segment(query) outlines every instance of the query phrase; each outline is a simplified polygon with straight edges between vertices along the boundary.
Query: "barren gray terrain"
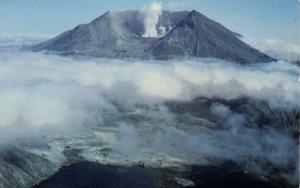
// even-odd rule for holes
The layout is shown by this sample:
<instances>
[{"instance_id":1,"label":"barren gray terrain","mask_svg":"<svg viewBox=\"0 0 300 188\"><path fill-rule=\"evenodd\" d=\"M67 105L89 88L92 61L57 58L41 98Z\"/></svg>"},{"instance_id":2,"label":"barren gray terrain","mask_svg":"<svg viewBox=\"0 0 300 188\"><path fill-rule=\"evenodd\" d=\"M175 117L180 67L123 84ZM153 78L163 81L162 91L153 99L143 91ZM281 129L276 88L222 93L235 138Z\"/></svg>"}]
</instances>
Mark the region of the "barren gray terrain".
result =
<instances>
[{"instance_id":1,"label":"barren gray terrain","mask_svg":"<svg viewBox=\"0 0 300 188\"><path fill-rule=\"evenodd\" d=\"M162 28L166 29L164 35L157 37L143 37L144 32L145 34L143 15L140 11L125 11L123 12L108 12L98 18L87 24L83 24L52 39L32 47L33 51L40 51L44 50L56 52L66 55L84 55L98 57L120 58L161 59L166 59L180 57L213 57L225 60L241 63L267 62L274 61L274 59L262 53L246 44L239 39L239 35L231 31L220 24L195 11L188 12L188 11L177 12L163 11L159 18L157 25L157 29Z\"/></svg>"}]
</instances>

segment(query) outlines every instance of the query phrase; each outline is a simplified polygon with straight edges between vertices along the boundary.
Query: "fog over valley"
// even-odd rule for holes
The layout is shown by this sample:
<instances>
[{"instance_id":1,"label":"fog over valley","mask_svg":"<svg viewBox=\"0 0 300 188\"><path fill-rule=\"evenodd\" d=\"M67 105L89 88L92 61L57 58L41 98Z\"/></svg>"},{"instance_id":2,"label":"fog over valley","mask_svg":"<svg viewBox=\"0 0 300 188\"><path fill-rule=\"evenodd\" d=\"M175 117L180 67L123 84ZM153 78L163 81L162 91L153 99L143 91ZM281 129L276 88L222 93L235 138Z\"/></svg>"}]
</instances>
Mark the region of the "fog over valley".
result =
<instances>
[{"instance_id":1,"label":"fog over valley","mask_svg":"<svg viewBox=\"0 0 300 188\"><path fill-rule=\"evenodd\" d=\"M83 58L79 59L40 53L17 51L1 51L0 62L0 108L1 116L0 123L1 145L2 149L13 145L24 149L49 160L57 165L78 158L83 158L90 161L103 161L100 163L119 164L136 163L140 161L151 166L175 166L185 164L209 164L224 160L231 160L240 164L246 169L256 174L268 174L275 168L283 169L278 175L292 182L297 181L298 173L297 151L299 147L293 135L298 135L297 125L299 108L299 70L296 65L282 61L244 66L239 64L210 58L164 61L123 60Z\"/></svg>"}]
</instances>

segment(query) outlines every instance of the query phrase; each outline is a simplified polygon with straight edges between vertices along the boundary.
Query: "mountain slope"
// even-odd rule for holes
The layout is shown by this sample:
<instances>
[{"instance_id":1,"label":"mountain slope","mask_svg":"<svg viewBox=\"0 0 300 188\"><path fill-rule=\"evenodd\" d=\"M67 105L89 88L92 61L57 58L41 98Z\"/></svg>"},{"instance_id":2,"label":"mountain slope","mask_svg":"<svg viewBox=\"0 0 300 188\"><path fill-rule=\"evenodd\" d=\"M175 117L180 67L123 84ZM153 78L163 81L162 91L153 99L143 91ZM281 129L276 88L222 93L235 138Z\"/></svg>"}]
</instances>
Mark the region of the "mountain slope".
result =
<instances>
[{"instance_id":1,"label":"mountain slope","mask_svg":"<svg viewBox=\"0 0 300 188\"><path fill-rule=\"evenodd\" d=\"M229 30L220 24L208 18L196 11L183 11L179 12L163 11L156 26L157 30L163 29L166 33L156 38L149 38L143 37L145 30L143 13L139 11L126 11L122 12L108 12L88 24L79 25L72 30L66 32L53 39L32 47L33 51L43 51L41 50L54 51L63 54L79 54L97 57L120 58L127 58L125 57L147 59L151 58L160 59L169 59L177 56L186 57L212 57L242 63L265 62L273 61L274 59L262 53L246 44L239 39L236 33Z\"/></svg>"},{"instance_id":2,"label":"mountain slope","mask_svg":"<svg viewBox=\"0 0 300 188\"><path fill-rule=\"evenodd\" d=\"M165 37L161 39L153 49L154 56L158 58L167 58L174 55L179 56L211 57L244 63L261 62L272 61L273 59L244 43L238 38L237 34L227 29L219 23L213 21L196 11L192 11Z\"/></svg>"},{"instance_id":3,"label":"mountain slope","mask_svg":"<svg viewBox=\"0 0 300 188\"><path fill-rule=\"evenodd\" d=\"M65 53L72 53L81 54L98 57L122 57L139 56L140 51L141 47L147 45L147 42L144 42L138 34L129 30L134 27L126 27L125 23L130 26L135 20L137 12L133 11L128 11L126 12L114 13L108 12L88 24L79 25L72 30L66 32L62 34L55 38L38 45L33 46L33 50L38 51L42 50L55 51ZM137 31L142 28L133 28ZM134 26L138 27L137 25Z\"/></svg>"}]
</instances>

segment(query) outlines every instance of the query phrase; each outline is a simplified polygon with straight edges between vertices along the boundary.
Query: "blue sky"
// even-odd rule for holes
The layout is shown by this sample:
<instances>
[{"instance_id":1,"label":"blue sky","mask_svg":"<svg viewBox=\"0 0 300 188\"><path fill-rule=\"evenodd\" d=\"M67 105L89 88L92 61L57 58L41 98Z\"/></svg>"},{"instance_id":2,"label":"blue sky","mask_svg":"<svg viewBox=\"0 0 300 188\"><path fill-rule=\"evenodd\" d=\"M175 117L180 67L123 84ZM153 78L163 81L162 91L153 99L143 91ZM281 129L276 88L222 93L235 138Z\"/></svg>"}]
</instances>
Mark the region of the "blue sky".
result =
<instances>
[{"instance_id":1,"label":"blue sky","mask_svg":"<svg viewBox=\"0 0 300 188\"><path fill-rule=\"evenodd\" d=\"M300 4L299 0L179 0L175 1L165 0L160 0L165 8L172 9L194 9L198 10L209 17L221 23L231 29L245 36L256 39L273 39L300 44ZM153 1L145 0L89 0L0 0L0 33L23 34L46 34L55 35L72 28L81 23L86 23L99 16L108 10L112 10L139 9Z\"/></svg>"}]
</instances>

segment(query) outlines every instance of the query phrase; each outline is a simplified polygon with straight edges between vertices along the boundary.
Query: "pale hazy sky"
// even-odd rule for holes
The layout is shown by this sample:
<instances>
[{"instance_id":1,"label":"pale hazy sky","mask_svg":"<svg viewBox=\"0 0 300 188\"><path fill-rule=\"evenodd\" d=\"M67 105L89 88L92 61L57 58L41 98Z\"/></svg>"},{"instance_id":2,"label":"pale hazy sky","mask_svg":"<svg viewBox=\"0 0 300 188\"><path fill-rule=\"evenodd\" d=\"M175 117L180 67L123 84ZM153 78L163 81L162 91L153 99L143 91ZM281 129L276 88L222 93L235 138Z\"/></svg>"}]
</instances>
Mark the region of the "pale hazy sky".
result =
<instances>
[{"instance_id":1,"label":"pale hazy sky","mask_svg":"<svg viewBox=\"0 0 300 188\"><path fill-rule=\"evenodd\" d=\"M175 1L165 0L161 0L164 9L175 9L179 10L186 9L190 10L195 9L226 26L230 29L245 36L256 39L277 39L283 41L296 43L300 44L300 4L299 0L179 0ZM72 28L81 23L86 23L99 16L108 10L116 10L139 9L153 1L147 0L87 0L0 0L0 33L23 34L46 34L55 35Z\"/></svg>"}]
</instances>

